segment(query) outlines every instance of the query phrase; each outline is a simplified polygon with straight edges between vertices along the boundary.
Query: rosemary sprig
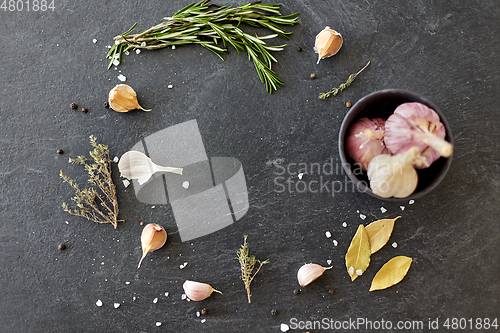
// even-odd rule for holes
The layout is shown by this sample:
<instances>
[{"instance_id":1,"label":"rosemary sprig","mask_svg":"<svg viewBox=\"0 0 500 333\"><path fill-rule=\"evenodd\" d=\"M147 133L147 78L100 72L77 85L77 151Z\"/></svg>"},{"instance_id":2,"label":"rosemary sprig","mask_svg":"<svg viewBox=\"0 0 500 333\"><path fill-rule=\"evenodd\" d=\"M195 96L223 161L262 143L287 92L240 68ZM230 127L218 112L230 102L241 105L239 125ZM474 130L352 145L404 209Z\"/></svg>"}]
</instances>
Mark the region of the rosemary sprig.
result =
<instances>
[{"instance_id":1,"label":"rosemary sprig","mask_svg":"<svg viewBox=\"0 0 500 333\"><path fill-rule=\"evenodd\" d=\"M324 93L320 93L319 96L320 99L325 99L329 97L331 95L336 95L341 91L350 86L350 85L354 80L370 63L370 60L362 69L355 74L351 74L346 82L342 84L337 88L334 88L328 92Z\"/></svg>"},{"instance_id":2,"label":"rosemary sprig","mask_svg":"<svg viewBox=\"0 0 500 333\"><path fill-rule=\"evenodd\" d=\"M212 5L209 0L203 0L186 6L171 17L165 17L163 22L137 34L131 34L135 29L137 23L124 33L115 37L115 42L106 56L110 60L108 69L115 65L119 65L124 52L137 49L147 49L152 50L174 45L198 44L213 52L223 60L222 55L226 53L229 43L237 52L246 51L253 62L260 79L266 85L266 89L270 94L284 84L271 69L272 63L278 60L270 53L280 51L287 45L269 46L265 41L279 36L287 40L291 32L284 30L280 25L295 25L298 21L298 13L287 15L280 15L280 4L261 4L259 0L236 7ZM264 28L272 31L272 35L262 36L246 34L241 28L241 23L260 28Z\"/></svg>"},{"instance_id":3,"label":"rosemary sprig","mask_svg":"<svg viewBox=\"0 0 500 333\"><path fill-rule=\"evenodd\" d=\"M118 220L118 205L115 186L112 180L108 145L98 144L94 136L90 136L90 142L94 149L90 152L91 160L82 155L74 159L70 158L69 163L83 165L89 176L88 181L93 187L91 187L80 190L77 184L60 170L60 177L74 189L76 195L70 199L76 203L77 209L70 209L64 201L62 205L63 210L72 215L84 217L92 221L99 223L111 223L116 230L118 222L123 222L123 220ZM91 161L94 163L87 163Z\"/></svg>"},{"instance_id":4,"label":"rosemary sprig","mask_svg":"<svg viewBox=\"0 0 500 333\"><path fill-rule=\"evenodd\" d=\"M260 270L263 265L269 263L269 259L262 261L256 259L255 256L249 255L249 252L247 240L247 235L244 235L244 243L241 247L237 252L237 258L240 264L241 272L241 278L244 282L247 293L248 302L251 303L250 285L256 275ZM258 262L259 266L253 274L255 266Z\"/></svg>"}]
</instances>

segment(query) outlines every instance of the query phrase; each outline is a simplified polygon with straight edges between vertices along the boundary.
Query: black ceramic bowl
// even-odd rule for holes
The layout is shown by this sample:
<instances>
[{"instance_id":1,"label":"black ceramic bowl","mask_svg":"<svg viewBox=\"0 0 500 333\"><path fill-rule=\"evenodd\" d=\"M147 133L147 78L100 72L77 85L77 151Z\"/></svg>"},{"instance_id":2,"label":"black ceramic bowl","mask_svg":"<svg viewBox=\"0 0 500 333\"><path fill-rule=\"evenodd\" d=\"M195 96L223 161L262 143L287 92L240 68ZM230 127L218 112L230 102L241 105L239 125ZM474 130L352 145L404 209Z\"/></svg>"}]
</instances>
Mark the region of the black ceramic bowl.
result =
<instances>
[{"instance_id":1,"label":"black ceramic bowl","mask_svg":"<svg viewBox=\"0 0 500 333\"><path fill-rule=\"evenodd\" d=\"M383 198L373 193L369 187L369 181L366 172L361 173L358 169L354 169L354 162L345 151L345 140L349 127L359 119L365 117L369 118L380 117L387 119L399 105L408 102L418 102L423 104L434 110L440 117L443 124L446 130L446 135L445 140L453 144L453 140L449 125L445 118L438 108L431 102L419 95L405 90L395 90L391 89L375 92L366 96L357 102L350 110L345 117L341 126L339 137L339 151L342 164L345 171L358 190L380 199L390 201L400 201L418 198L429 192L437 186L444 177L450 166L451 162L451 156L447 158L442 157L435 161L429 168L423 169L417 169L419 180L416 190L409 196L405 198Z\"/></svg>"}]
</instances>

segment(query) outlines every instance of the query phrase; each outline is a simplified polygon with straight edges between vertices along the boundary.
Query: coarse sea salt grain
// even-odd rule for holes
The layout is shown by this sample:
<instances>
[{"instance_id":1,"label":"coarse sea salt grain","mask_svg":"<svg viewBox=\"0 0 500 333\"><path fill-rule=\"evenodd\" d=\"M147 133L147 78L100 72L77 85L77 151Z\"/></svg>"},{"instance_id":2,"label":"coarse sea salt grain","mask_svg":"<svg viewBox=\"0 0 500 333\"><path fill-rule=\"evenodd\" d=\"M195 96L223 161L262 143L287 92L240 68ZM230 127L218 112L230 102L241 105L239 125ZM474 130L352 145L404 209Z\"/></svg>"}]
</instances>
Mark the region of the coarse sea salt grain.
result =
<instances>
[{"instance_id":1,"label":"coarse sea salt grain","mask_svg":"<svg viewBox=\"0 0 500 333\"><path fill-rule=\"evenodd\" d=\"M126 189L130 184L130 181L128 179L124 179L123 182L123 183Z\"/></svg>"},{"instance_id":2,"label":"coarse sea salt grain","mask_svg":"<svg viewBox=\"0 0 500 333\"><path fill-rule=\"evenodd\" d=\"M360 214L359 217L363 220L365 220L366 219L366 215L362 214Z\"/></svg>"},{"instance_id":3,"label":"coarse sea salt grain","mask_svg":"<svg viewBox=\"0 0 500 333\"><path fill-rule=\"evenodd\" d=\"M92 41L94 44L97 43L97 39L94 38Z\"/></svg>"},{"instance_id":4,"label":"coarse sea salt grain","mask_svg":"<svg viewBox=\"0 0 500 333\"><path fill-rule=\"evenodd\" d=\"M393 244L392 242L392 247L395 248L397 248L398 245L395 241Z\"/></svg>"},{"instance_id":5,"label":"coarse sea salt grain","mask_svg":"<svg viewBox=\"0 0 500 333\"><path fill-rule=\"evenodd\" d=\"M189 187L189 181L185 181L182 183L182 187L185 189L188 189Z\"/></svg>"},{"instance_id":6,"label":"coarse sea salt grain","mask_svg":"<svg viewBox=\"0 0 500 333\"><path fill-rule=\"evenodd\" d=\"M332 261L333 260L328 259L330 260L325 261L327 262L327 265L331 265Z\"/></svg>"},{"instance_id":7,"label":"coarse sea salt grain","mask_svg":"<svg viewBox=\"0 0 500 333\"><path fill-rule=\"evenodd\" d=\"M356 274L359 276L360 276L364 273L363 272L361 269L357 269L359 270L356 270Z\"/></svg>"},{"instance_id":8,"label":"coarse sea salt grain","mask_svg":"<svg viewBox=\"0 0 500 333\"><path fill-rule=\"evenodd\" d=\"M126 281L125 284L128 285L131 283L128 281Z\"/></svg>"},{"instance_id":9,"label":"coarse sea salt grain","mask_svg":"<svg viewBox=\"0 0 500 333\"><path fill-rule=\"evenodd\" d=\"M414 204L415 201L413 200L409 200L409 202L407 203L411 204L409 205Z\"/></svg>"},{"instance_id":10,"label":"coarse sea salt grain","mask_svg":"<svg viewBox=\"0 0 500 333\"><path fill-rule=\"evenodd\" d=\"M170 83L167 87L168 89L172 89L173 87L172 83L171 85Z\"/></svg>"},{"instance_id":11,"label":"coarse sea salt grain","mask_svg":"<svg viewBox=\"0 0 500 333\"><path fill-rule=\"evenodd\" d=\"M174 45L172 45L172 50L176 49L176 46Z\"/></svg>"},{"instance_id":12,"label":"coarse sea salt grain","mask_svg":"<svg viewBox=\"0 0 500 333\"><path fill-rule=\"evenodd\" d=\"M143 41L141 44L142 47L146 46L146 42Z\"/></svg>"},{"instance_id":13,"label":"coarse sea salt grain","mask_svg":"<svg viewBox=\"0 0 500 333\"><path fill-rule=\"evenodd\" d=\"M153 299L153 303L156 304L158 302L158 298L154 298L156 299Z\"/></svg>"},{"instance_id":14,"label":"coarse sea salt grain","mask_svg":"<svg viewBox=\"0 0 500 333\"><path fill-rule=\"evenodd\" d=\"M344 221L342 225L344 228L347 227L347 223L345 222Z\"/></svg>"},{"instance_id":15,"label":"coarse sea salt grain","mask_svg":"<svg viewBox=\"0 0 500 333\"><path fill-rule=\"evenodd\" d=\"M121 43L117 40L115 40L114 44L117 45L119 45Z\"/></svg>"},{"instance_id":16,"label":"coarse sea salt grain","mask_svg":"<svg viewBox=\"0 0 500 333\"><path fill-rule=\"evenodd\" d=\"M298 179L301 180L302 180L304 173L299 173L298 175Z\"/></svg>"},{"instance_id":17,"label":"coarse sea salt grain","mask_svg":"<svg viewBox=\"0 0 500 333\"><path fill-rule=\"evenodd\" d=\"M104 304L103 303L100 299L98 299L95 304L96 304L96 306L100 307Z\"/></svg>"},{"instance_id":18,"label":"coarse sea salt grain","mask_svg":"<svg viewBox=\"0 0 500 333\"><path fill-rule=\"evenodd\" d=\"M169 296L169 292L165 292L164 296L165 294L165 297L167 297Z\"/></svg>"},{"instance_id":19,"label":"coarse sea salt grain","mask_svg":"<svg viewBox=\"0 0 500 333\"><path fill-rule=\"evenodd\" d=\"M339 245L338 244L337 240L333 240L333 245L335 246Z\"/></svg>"},{"instance_id":20,"label":"coarse sea salt grain","mask_svg":"<svg viewBox=\"0 0 500 333\"><path fill-rule=\"evenodd\" d=\"M351 276L352 275L354 274L354 267L350 266L352 267L349 267L348 272Z\"/></svg>"},{"instance_id":21,"label":"coarse sea salt grain","mask_svg":"<svg viewBox=\"0 0 500 333\"><path fill-rule=\"evenodd\" d=\"M280 330L283 332L285 332L289 331L290 328L289 327L287 324L282 323L280 326Z\"/></svg>"},{"instance_id":22,"label":"coarse sea salt grain","mask_svg":"<svg viewBox=\"0 0 500 333\"><path fill-rule=\"evenodd\" d=\"M201 323L205 323L206 321L206 319L202 319L201 322Z\"/></svg>"},{"instance_id":23,"label":"coarse sea salt grain","mask_svg":"<svg viewBox=\"0 0 500 333\"><path fill-rule=\"evenodd\" d=\"M113 159L114 162L117 163L118 163L119 159L116 155Z\"/></svg>"},{"instance_id":24,"label":"coarse sea salt grain","mask_svg":"<svg viewBox=\"0 0 500 333\"><path fill-rule=\"evenodd\" d=\"M114 303L114 307L115 309L119 308L121 304L119 303Z\"/></svg>"},{"instance_id":25,"label":"coarse sea salt grain","mask_svg":"<svg viewBox=\"0 0 500 333\"><path fill-rule=\"evenodd\" d=\"M119 74L117 78L122 82L125 82L126 81L126 77L122 74L120 74L120 76Z\"/></svg>"},{"instance_id":26,"label":"coarse sea salt grain","mask_svg":"<svg viewBox=\"0 0 500 333\"><path fill-rule=\"evenodd\" d=\"M328 231L326 231L325 234L326 237L329 238L332 236L330 232Z\"/></svg>"},{"instance_id":27,"label":"coarse sea salt grain","mask_svg":"<svg viewBox=\"0 0 500 333\"><path fill-rule=\"evenodd\" d=\"M141 50L140 49L136 49L135 53L136 51L136 54L140 54L141 52Z\"/></svg>"},{"instance_id":28,"label":"coarse sea salt grain","mask_svg":"<svg viewBox=\"0 0 500 333\"><path fill-rule=\"evenodd\" d=\"M196 313L197 318L198 316L199 318L201 314L198 310Z\"/></svg>"},{"instance_id":29,"label":"coarse sea salt grain","mask_svg":"<svg viewBox=\"0 0 500 333\"><path fill-rule=\"evenodd\" d=\"M186 294L182 294L181 297L182 300L185 300L187 298Z\"/></svg>"},{"instance_id":30,"label":"coarse sea salt grain","mask_svg":"<svg viewBox=\"0 0 500 333\"><path fill-rule=\"evenodd\" d=\"M403 211L405 208L405 206L400 206L400 209Z\"/></svg>"},{"instance_id":31,"label":"coarse sea salt grain","mask_svg":"<svg viewBox=\"0 0 500 333\"><path fill-rule=\"evenodd\" d=\"M113 61L113 65L115 66L118 66L120 63L118 59L114 59Z\"/></svg>"},{"instance_id":32,"label":"coarse sea salt grain","mask_svg":"<svg viewBox=\"0 0 500 333\"><path fill-rule=\"evenodd\" d=\"M123 53L128 56L130 53L128 50Z\"/></svg>"},{"instance_id":33,"label":"coarse sea salt grain","mask_svg":"<svg viewBox=\"0 0 500 333\"><path fill-rule=\"evenodd\" d=\"M381 207L380 209L382 213L388 212L387 211L387 209L385 207Z\"/></svg>"},{"instance_id":34,"label":"coarse sea salt grain","mask_svg":"<svg viewBox=\"0 0 500 333\"><path fill-rule=\"evenodd\" d=\"M162 325L162 323L160 322L156 322L156 326L158 327Z\"/></svg>"}]
</instances>

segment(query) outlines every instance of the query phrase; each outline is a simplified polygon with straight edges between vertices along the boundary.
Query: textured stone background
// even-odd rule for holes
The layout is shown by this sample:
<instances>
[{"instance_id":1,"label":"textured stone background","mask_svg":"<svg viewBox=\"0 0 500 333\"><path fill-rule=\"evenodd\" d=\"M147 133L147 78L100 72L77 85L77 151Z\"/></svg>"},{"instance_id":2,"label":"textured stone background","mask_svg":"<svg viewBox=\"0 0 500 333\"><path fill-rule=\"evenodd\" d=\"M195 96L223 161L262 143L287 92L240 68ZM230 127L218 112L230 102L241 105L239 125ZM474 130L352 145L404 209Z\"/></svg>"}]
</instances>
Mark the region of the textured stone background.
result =
<instances>
[{"instance_id":1,"label":"textured stone background","mask_svg":"<svg viewBox=\"0 0 500 333\"><path fill-rule=\"evenodd\" d=\"M154 111L119 114L103 107L108 91L118 82L118 71L106 69L105 55L113 37L139 21L138 29L145 29L188 4L188 0L136 2L55 0L55 12L12 12L0 10L0 134L0 326L2 332L279 332L279 324L297 320L346 320L360 318L391 321L440 319L441 325L446 318L492 318L500 316L498 195L500 191L499 45L499 9L497 1L284 1L282 14L300 11L300 24L289 29L294 32L285 50L276 54L278 62L273 68L287 85L272 95L267 94L246 56L231 51L224 62L202 47L188 46L130 55L119 68L138 94L142 105ZM81 184L87 180L81 169L67 164L67 158L88 153L91 133L110 146L112 156L120 156L144 137L161 129L196 118L209 156L231 156L243 162L249 192L250 210L242 220L218 232L183 244L179 239L170 206L147 206L136 201L132 187L125 188L116 176L122 223L116 231L110 225L99 225L65 214L59 206L72 195L71 189L58 178L60 168ZM434 191L413 203L384 202L361 193L277 193L275 164L340 162L336 138L349 100L352 104L372 91L395 87L420 93L438 105L450 123L456 141L453 163L445 179ZM400 215L390 242L398 242L397 249L388 245L375 255L367 272L352 283L344 267L344 255L358 224ZM415 259L406 278L398 285L383 291L368 293L372 277L386 261L400 254ZM235 254L247 233L252 252L260 259L271 259L252 284L253 302L248 305ZM161 223L170 234L166 247L148 255L140 270L135 269L141 254L139 221ZM336 56L317 64L313 48L315 35L328 24L344 35L344 46ZM334 268L295 296L297 268L308 261L325 265L331 259ZM200 303L181 301L182 284L186 278L207 282L222 292ZM371 64L346 91L327 100L318 100L317 94L343 82L370 59ZM90 110L85 114L68 108L72 101ZM345 182L341 173L323 178ZM206 307L210 314L198 318L195 313ZM58 251L59 243L66 243L69 249ZM104 307L95 307L97 299L103 300ZM186 261L190 264L181 271L178 266ZM240 5L226 0L218 4ZM320 180L320 175L310 175L309 179Z\"/></svg>"}]
</instances>

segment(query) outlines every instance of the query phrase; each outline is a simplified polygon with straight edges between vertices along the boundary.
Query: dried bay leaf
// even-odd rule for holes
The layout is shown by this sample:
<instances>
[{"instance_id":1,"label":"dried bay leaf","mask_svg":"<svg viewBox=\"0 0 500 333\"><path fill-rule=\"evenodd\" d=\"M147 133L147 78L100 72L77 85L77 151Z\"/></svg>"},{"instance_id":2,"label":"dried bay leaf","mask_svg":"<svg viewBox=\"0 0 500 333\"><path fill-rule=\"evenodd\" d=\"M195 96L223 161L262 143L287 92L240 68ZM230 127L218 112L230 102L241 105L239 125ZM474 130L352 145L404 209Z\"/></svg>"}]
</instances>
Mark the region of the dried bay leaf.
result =
<instances>
[{"instance_id":1,"label":"dried bay leaf","mask_svg":"<svg viewBox=\"0 0 500 333\"><path fill-rule=\"evenodd\" d=\"M383 219L373 222L365 227L369 240L371 250L371 254L375 253L383 247L388 241L393 230L394 224L397 219L401 217L401 215L393 219Z\"/></svg>"},{"instance_id":2,"label":"dried bay leaf","mask_svg":"<svg viewBox=\"0 0 500 333\"><path fill-rule=\"evenodd\" d=\"M352 240L348 250L345 257L347 270L353 281L365 271L369 265L371 252L370 247L368 236L365 227L361 224L358 229Z\"/></svg>"},{"instance_id":3,"label":"dried bay leaf","mask_svg":"<svg viewBox=\"0 0 500 333\"><path fill-rule=\"evenodd\" d=\"M404 256L397 256L388 261L377 273L373 279L370 291L379 290L385 289L398 283L404 278L408 271L412 262L412 258Z\"/></svg>"}]
</instances>

